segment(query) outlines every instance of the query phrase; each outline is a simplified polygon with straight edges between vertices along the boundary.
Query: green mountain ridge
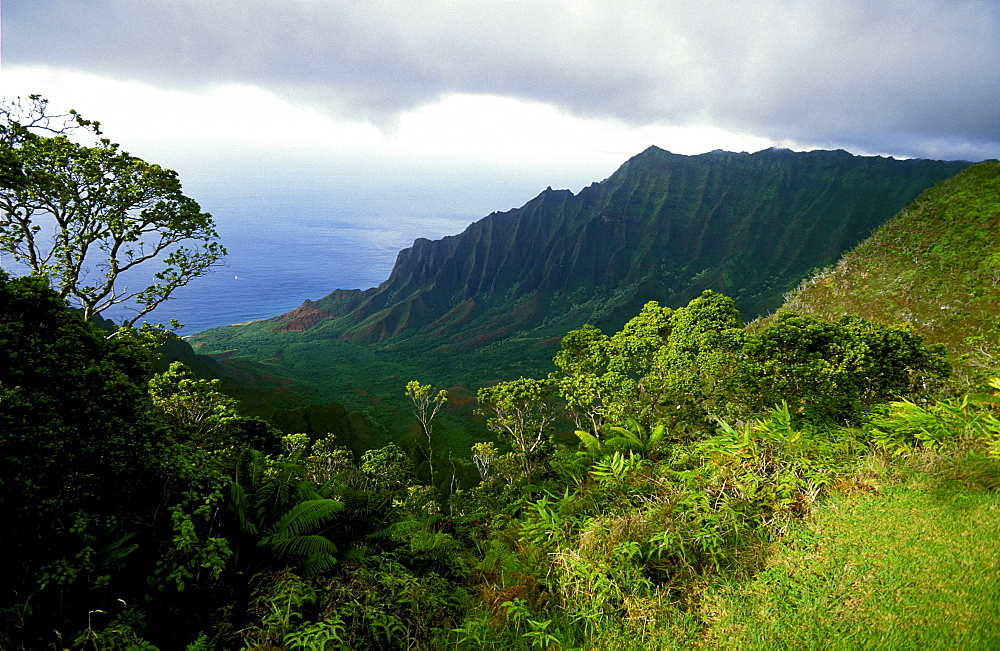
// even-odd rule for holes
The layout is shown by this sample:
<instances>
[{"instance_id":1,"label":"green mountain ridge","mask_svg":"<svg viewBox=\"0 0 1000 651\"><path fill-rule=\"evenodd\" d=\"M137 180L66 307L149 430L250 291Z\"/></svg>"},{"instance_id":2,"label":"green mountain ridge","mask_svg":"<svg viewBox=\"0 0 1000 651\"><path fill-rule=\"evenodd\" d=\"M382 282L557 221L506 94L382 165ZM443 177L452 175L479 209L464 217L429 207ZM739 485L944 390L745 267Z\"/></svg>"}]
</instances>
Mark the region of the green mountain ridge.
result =
<instances>
[{"instance_id":1,"label":"green mountain ridge","mask_svg":"<svg viewBox=\"0 0 1000 651\"><path fill-rule=\"evenodd\" d=\"M821 260L835 260L844 249L856 244L925 188L957 172L964 164L851 156L846 151L801 153L771 149L754 154L719 152L683 157L652 147L628 161L604 182L592 184L577 194L549 188L521 208L493 214L469 226L463 233L434 241L419 239L400 253L390 277L378 287L365 291L337 292L280 317L276 330L308 330L327 318L338 323L331 329L344 338L361 344L391 343L401 338L445 338L448 346L477 347L534 326L551 324L554 337L582 320L601 326L617 326L653 297L667 304L683 304L708 287L735 297L745 315L752 318L777 308L781 296Z\"/></svg>"},{"instance_id":2,"label":"green mountain ridge","mask_svg":"<svg viewBox=\"0 0 1000 651\"><path fill-rule=\"evenodd\" d=\"M74 310L46 276L0 277L0 545L7 568L0 586L0 649L381 649L1000 648L1000 162L952 163L857 157L841 152L675 155L653 148L578 194L548 189L523 208L488 216L458 235L405 249L387 282L366 291L336 291L280 317L206 333L195 345L162 332L138 332Z\"/></svg>"},{"instance_id":3,"label":"green mountain ridge","mask_svg":"<svg viewBox=\"0 0 1000 651\"><path fill-rule=\"evenodd\" d=\"M676 155L653 146L627 161L609 178L575 193L549 188L520 208L490 215L470 225L463 233L434 241L419 239L401 252L387 281L369 290L339 290L270 320L207 331L189 338L199 352L220 355L230 368L267 372L303 402L343 400L359 408L369 394L392 396L412 375L445 386L544 373L562 334L587 322L606 329L617 329L649 300L679 307L708 288L733 296L746 319L766 314L780 306L784 296L815 268L830 265L927 188L961 170L968 163L855 156L843 151L795 152L773 148L752 154L715 151L695 156Z\"/></svg>"},{"instance_id":4,"label":"green mountain ridge","mask_svg":"<svg viewBox=\"0 0 1000 651\"><path fill-rule=\"evenodd\" d=\"M1000 161L987 161L975 164L929 190L832 266L804 281L785 303L786 308L832 320L848 314L862 316L885 325L908 324L928 342L944 344L961 375L975 374L977 370L996 369L1000 362Z\"/></svg>"}]
</instances>

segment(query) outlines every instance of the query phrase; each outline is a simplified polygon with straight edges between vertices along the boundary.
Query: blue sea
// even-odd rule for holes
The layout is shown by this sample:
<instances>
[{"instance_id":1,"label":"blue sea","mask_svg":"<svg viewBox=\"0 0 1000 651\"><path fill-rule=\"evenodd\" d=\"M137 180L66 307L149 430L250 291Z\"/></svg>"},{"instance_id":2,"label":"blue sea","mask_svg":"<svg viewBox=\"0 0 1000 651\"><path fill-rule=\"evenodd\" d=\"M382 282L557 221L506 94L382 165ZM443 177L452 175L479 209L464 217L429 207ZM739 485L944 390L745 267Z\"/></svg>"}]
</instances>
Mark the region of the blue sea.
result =
<instances>
[{"instance_id":1,"label":"blue sea","mask_svg":"<svg viewBox=\"0 0 1000 651\"><path fill-rule=\"evenodd\" d=\"M431 211L408 206L406 197L347 191L322 186L290 192L277 188L259 193L245 187L233 187L233 191L207 195L199 203L214 216L221 242L229 251L223 265L175 292L176 297L153 312L148 320L165 322L174 317L185 326L178 334L187 335L218 326L268 318L289 311L308 299L316 300L336 289L362 289L378 285L387 278L399 251L421 235L433 238L460 231L480 216L453 206Z\"/></svg>"},{"instance_id":2,"label":"blue sea","mask_svg":"<svg viewBox=\"0 0 1000 651\"><path fill-rule=\"evenodd\" d=\"M316 300L336 289L372 288L387 279L399 252L419 237L434 239L461 232L471 223L495 211L505 211L522 205L550 185L577 190L594 180L595 169L569 166L556 173L542 168L493 169L488 165L433 165L416 161L359 165L357 161L320 161L290 157L282 161L262 162L251 157L225 164L215 160L177 165L186 192L214 217L221 242L229 252L223 266L175 291L175 297L154 311L146 320L165 323L174 317L185 326L177 333L186 336L210 328L268 318L292 310L307 299Z\"/></svg>"},{"instance_id":3,"label":"blue sea","mask_svg":"<svg viewBox=\"0 0 1000 651\"><path fill-rule=\"evenodd\" d=\"M295 152L279 157L242 152L201 152L197 155L146 157L178 171L186 193L211 214L228 255L221 266L173 292L175 296L143 319L156 324L176 319L185 326L177 332L185 336L216 327L268 318L290 311L307 299L316 300L337 289L367 289L387 280L398 253L419 237L436 239L463 231L469 224L495 211L505 211L522 205L549 186L576 190L603 177L594 164L551 166L493 166L483 161L473 164L433 163L416 159L399 161L322 160ZM148 266L127 281L134 288L145 287L155 270ZM5 255L0 257L0 266L15 273L24 273ZM102 315L120 322L127 311L112 309Z\"/></svg>"}]
</instances>

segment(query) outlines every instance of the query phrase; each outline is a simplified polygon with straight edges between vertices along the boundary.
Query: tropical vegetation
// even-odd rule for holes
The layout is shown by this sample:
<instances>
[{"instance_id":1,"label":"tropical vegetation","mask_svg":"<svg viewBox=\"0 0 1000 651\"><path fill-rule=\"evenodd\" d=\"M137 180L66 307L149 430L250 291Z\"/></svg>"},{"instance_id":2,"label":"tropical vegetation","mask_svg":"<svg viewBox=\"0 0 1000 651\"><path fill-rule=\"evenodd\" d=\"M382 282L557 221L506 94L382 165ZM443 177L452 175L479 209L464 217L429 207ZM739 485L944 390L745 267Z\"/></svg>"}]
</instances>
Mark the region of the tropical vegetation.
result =
<instances>
[{"instance_id":1,"label":"tropical vegetation","mask_svg":"<svg viewBox=\"0 0 1000 651\"><path fill-rule=\"evenodd\" d=\"M10 572L3 598L5 649L52 645L104 648L443 648L636 648L725 644L731 629L751 640L773 635L773 622L757 621L769 598L809 611L855 584L798 576L801 554L820 553L830 505L897 510L893 495L907 504L933 498L912 486L927 483L975 509L973 529L946 505L939 542L945 556L957 553L946 537L962 526L976 538L967 563L989 561L1000 467L1000 379L985 393L944 399L939 389L948 372L942 348L926 346L912 333L850 318L834 323L786 312L757 333L740 326L729 298L709 292L676 311L651 304L616 334L584 328L566 336L550 377L505 382L480 390L479 403L499 443L477 443L468 459L480 481L467 488L442 475L443 463L421 481L412 458L393 444L355 458L331 437L281 436L265 422L237 414L234 401L178 364L151 377L147 350L134 337L108 336L83 321L39 278L2 279L3 395L3 545ZM983 643L1000 634L999 604L967 597L953 607L965 613L961 632L937 623L939 639ZM417 382L408 387L431 440L434 410L446 397ZM865 618L851 624L861 640L891 633ZM895 598L858 587L857 597L890 610ZM769 576L781 582L759 593L757 607L739 597ZM552 435L560 427L577 428L573 445ZM924 640L915 629L888 640ZM912 575L880 577L894 586ZM819 619L816 627L840 626L839 620Z\"/></svg>"},{"instance_id":2,"label":"tropical vegetation","mask_svg":"<svg viewBox=\"0 0 1000 651\"><path fill-rule=\"evenodd\" d=\"M679 306L649 301L616 328L581 325L561 335L547 372L480 381L474 397L419 379L393 378L415 436L359 450L325 430L281 432L267 419L246 414L220 382L163 357L178 343L164 327L101 329L50 270L0 278L0 546L5 560L0 592L0 647L106 649L591 649L817 647L870 648L960 647L985 649L1000 646L1000 497L1000 371L995 364L995 329L967 325L1000 303L990 265L976 263L977 275L961 273L970 306L936 331L871 310L800 309L811 284L839 297L838 278L828 271L814 277L784 309L747 325L732 298L708 288ZM1000 221L997 164L985 162L922 196L909 213L927 216L945 208L952 223ZM996 251L958 253L966 243L941 226L937 243L917 251L900 245L917 269L939 257L956 266ZM477 440L461 451L440 420L446 415ZM937 336L959 322L964 348ZM905 221L886 224L905 240Z\"/></svg>"}]
</instances>

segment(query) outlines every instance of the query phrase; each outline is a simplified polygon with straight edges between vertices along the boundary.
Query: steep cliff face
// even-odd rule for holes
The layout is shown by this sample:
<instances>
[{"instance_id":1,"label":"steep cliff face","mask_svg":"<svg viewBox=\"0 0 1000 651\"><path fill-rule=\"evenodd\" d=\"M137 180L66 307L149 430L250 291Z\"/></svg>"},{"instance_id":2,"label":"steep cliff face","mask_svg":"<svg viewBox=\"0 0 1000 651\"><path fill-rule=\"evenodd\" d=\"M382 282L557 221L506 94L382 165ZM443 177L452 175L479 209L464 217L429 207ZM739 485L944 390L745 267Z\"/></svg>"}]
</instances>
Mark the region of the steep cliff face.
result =
<instances>
[{"instance_id":1,"label":"steep cliff face","mask_svg":"<svg viewBox=\"0 0 1000 651\"><path fill-rule=\"evenodd\" d=\"M747 319L777 309L786 293L814 268L831 264L927 188L959 171L966 163L854 156L844 151L795 152L772 149L752 154L717 151L696 156L676 155L653 147L627 161L614 175L577 193L548 189L519 209L492 214L468 227L463 233L434 241L419 239L400 253L390 277L377 288L362 292L337 291L275 320L277 331L323 329L325 334L364 344L394 345L413 338L449 348L473 348L517 333L543 340L586 322L616 328L650 299L670 305L684 304L707 287L733 296Z\"/></svg>"}]
</instances>

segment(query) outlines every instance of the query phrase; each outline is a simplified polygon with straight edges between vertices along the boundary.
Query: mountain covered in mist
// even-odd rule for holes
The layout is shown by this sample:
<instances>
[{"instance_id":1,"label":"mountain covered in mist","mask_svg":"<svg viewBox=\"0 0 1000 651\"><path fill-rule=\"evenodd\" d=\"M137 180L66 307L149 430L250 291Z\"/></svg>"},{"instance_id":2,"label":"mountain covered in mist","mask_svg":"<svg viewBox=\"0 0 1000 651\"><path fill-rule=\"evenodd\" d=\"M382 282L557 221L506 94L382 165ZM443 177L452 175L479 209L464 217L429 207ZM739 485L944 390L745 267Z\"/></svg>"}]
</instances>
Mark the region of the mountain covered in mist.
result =
<instances>
[{"instance_id":1,"label":"mountain covered in mist","mask_svg":"<svg viewBox=\"0 0 1000 651\"><path fill-rule=\"evenodd\" d=\"M269 320L207 331L191 338L201 352L226 355L230 364L260 363L285 381L313 387L312 397L341 398L344 391L391 391L389 383L411 372L439 383L484 381L513 374L544 373L560 335L587 322L608 329L617 328L650 299L671 306L682 305L707 288L732 296L747 320L780 307L784 295L815 269L832 264L930 186L958 173L968 163L855 156L841 150L804 152L770 149L752 154L717 151L695 156L676 155L653 146L625 163L611 176L576 193L549 188L520 208L486 216L459 234L434 241L419 239L400 253L389 278L375 289L338 291Z\"/></svg>"}]
</instances>

